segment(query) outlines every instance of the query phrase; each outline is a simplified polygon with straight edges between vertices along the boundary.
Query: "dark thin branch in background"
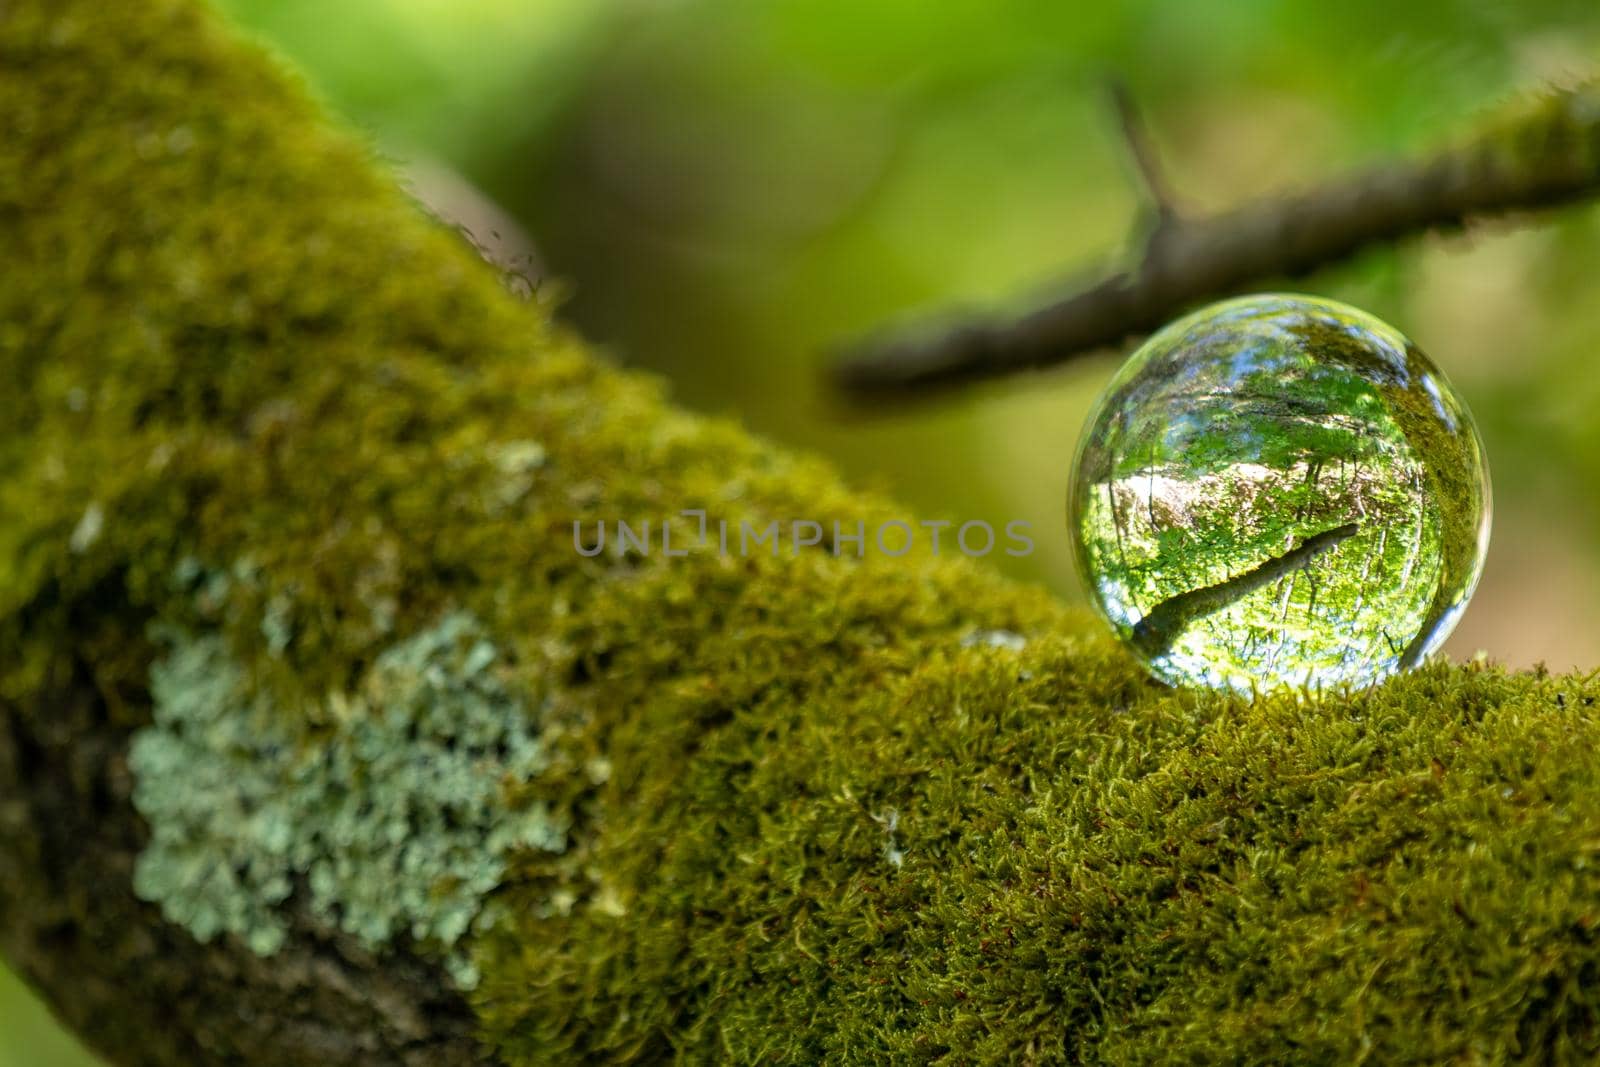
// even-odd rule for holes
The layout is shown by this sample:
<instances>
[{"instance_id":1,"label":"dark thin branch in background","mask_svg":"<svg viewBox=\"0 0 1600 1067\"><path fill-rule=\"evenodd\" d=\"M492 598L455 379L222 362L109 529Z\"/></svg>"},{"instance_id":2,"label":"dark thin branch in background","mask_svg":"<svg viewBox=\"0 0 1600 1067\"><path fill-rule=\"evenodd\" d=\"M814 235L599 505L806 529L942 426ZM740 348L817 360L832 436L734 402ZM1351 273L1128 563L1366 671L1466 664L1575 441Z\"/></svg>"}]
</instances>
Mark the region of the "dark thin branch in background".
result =
<instances>
[{"instance_id":1,"label":"dark thin branch in background","mask_svg":"<svg viewBox=\"0 0 1600 1067\"><path fill-rule=\"evenodd\" d=\"M1149 333L1199 301L1234 294L1252 283L1299 275L1343 259L1367 246L1399 240L1425 231L1458 228L1472 220L1567 203L1600 192L1600 83L1590 83L1544 96L1491 119L1474 136L1431 155L1347 175L1293 195L1249 204L1209 218L1183 219L1173 215L1149 146L1129 104L1118 103L1136 162L1165 220L1132 268L1110 274L1062 298L1016 316L978 316L870 338L845 353L830 373L837 392L857 401L900 399L1059 363Z\"/></svg>"},{"instance_id":2,"label":"dark thin branch in background","mask_svg":"<svg viewBox=\"0 0 1600 1067\"><path fill-rule=\"evenodd\" d=\"M1159 160L1155 146L1126 82L1119 78L1112 78L1109 83L1109 94L1118 118L1123 139L1149 199L1154 218L1149 233L1148 243L1152 245L1161 239L1179 220L1172 191Z\"/></svg>"}]
</instances>

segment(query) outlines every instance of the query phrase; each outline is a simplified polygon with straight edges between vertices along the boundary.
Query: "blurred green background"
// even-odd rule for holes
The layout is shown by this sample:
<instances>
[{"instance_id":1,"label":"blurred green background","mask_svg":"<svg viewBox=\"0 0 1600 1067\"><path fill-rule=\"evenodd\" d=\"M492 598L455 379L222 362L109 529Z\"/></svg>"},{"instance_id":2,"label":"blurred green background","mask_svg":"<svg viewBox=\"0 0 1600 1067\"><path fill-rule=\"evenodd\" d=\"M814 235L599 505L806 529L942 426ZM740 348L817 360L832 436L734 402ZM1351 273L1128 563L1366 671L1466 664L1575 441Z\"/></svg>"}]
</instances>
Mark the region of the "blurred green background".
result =
<instances>
[{"instance_id":1,"label":"blurred green background","mask_svg":"<svg viewBox=\"0 0 1600 1067\"><path fill-rule=\"evenodd\" d=\"M1594 75L1600 65L1600 13L1589 0L1500 4L1467 0L1060 4L999 0L298 0L223 0L228 13L298 65L330 106L367 133L436 212L464 223L493 256L543 276L542 291L563 293L566 317L622 361L664 374L687 406L737 417L776 440L829 454L856 482L893 492L920 515L1032 522L1037 554L997 564L1077 598L1061 512L1070 459L1086 408L1117 362L1115 354L969 391L939 405L867 417L831 409L817 381L828 348L915 310L1015 306L1122 257L1144 208L1104 92L1109 77L1123 78L1145 112L1182 209L1210 211L1439 143L1509 96ZM1581 205L1556 214L1411 242L1290 284L1367 308L1414 337L1455 382L1479 417L1494 471L1497 525L1484 581L1448 652L1560 669L1600 667L1600 538L1600 418L1599 341L1600 211ZM0 1067L87 1063L19 986L0 972Z\"/></svg>"}]
</instances>

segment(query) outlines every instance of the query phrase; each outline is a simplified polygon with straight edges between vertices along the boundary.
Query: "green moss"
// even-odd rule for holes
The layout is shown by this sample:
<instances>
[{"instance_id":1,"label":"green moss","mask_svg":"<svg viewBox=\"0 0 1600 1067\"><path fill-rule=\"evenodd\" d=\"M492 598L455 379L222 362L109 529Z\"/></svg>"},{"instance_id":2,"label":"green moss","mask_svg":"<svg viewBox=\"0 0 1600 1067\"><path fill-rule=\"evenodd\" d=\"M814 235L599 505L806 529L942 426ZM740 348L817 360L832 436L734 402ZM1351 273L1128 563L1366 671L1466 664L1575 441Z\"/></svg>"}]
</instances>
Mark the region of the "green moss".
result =
<instances>
[{"instance_id":1,"label":"green moss","mask_svg":"<svg viewBox=\"0 0 1600 1067\"><path fill-rule=\"evenodd\" d=\"M0 369L0 700L22 707L67 677L88 676L120 717L147 727L132 757L153 835L139 887L198 935L228 931L270 950L286 894L377 945L402 932L473 953L484 1034L511 1064L642 1058L821 1061L1590 1059L1595 1053L1596 716L1588 683L1435 665L1367 694L1254 701L1162 691L1078 617L958 559L836 558L822 551L741 558L578 556L572 522L655 519L697 506L731 522L894 518L889 504L846 491L825 467L667 406L654 383L609 369L401 198L359 145L328 130L292 79L185 1L9 0L0 19ZM463 736L507 769L478 781L458 761ZM432 842L416 878L388 824ZM466 616L495 641L439 636ZM219 580L193 560L248 560ZM500 883L470 932L484 888Z\"/></svg>"},{"instance_id":2,"label":"green moss","mask_svg":"<svg viewBox=\"0 0 1600 1067\"><path fill-rule=\"evenodd\" d=\"M926 647L927 662L903 681L874 692L850 676L800 702L765 700L699 741L692 758L638 756L646 781L610 798L618 812L643 791L650 803L588 861L605 873L605 898L484 941L484 1011L514 1062L669 1054L700 1060L803 1062L1271 1062L1588 1060L1600 1045L1594 926L1600 878L1590 851L1600 802L1592 685L1432 666L1373 692L1317 702L1287 694L1255 701L1156 690L1100 644L1041 637L1020 653ZM538 988L520 955L538 944Z\"/></svg>"}]
</instances>

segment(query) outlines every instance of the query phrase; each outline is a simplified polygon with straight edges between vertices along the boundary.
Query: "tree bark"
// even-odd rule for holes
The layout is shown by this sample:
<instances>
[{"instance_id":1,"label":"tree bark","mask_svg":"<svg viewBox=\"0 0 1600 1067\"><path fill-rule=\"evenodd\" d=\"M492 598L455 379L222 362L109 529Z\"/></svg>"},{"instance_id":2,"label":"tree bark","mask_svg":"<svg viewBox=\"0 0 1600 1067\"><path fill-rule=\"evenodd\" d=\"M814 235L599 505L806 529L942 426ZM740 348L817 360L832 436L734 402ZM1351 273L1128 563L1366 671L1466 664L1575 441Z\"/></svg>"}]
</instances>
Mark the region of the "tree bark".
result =
<instances>
[{"instance_id":1,"label":"tree bark","mask_svg":"<svg viewBox=\"0 0 1600 1067\"><path fill-rule=\"evenodd\" d=\"M49 994L54 1010L92 1047L114 1063L180 1065L205 1063L466 1065L493 1062L474 1037L474 1015L440 968L402 950L380 959L300 915L288 949L266 960L228 938L204 946L133 895L133 865L148 835L130 803L131 778L125 761L129 729L112 724L93 685L81 677L42 696L34 709L0 706L0 783L0 950L26 979Z\"/></svg>"}]
</instances>

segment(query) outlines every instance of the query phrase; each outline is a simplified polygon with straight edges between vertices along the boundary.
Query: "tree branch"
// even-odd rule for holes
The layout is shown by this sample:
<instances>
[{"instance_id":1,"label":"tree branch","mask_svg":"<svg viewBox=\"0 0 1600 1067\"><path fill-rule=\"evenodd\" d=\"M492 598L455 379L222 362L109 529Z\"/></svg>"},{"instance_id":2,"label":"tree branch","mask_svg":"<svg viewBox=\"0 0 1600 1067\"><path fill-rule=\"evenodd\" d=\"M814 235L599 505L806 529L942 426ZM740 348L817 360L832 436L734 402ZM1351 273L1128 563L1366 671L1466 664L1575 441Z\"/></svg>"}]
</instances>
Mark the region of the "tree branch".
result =
<instances>
[{"instance_id":1,"label":"tree branch","mask_svg":"<svg viewBox=\"0 0 1600 1067\"><path fill-rule=\"evenodd\" d=\"M1109 94L1119 121L1119 127L1130 157L1150 202L1151 222L1146 240L1146 255L1156 254L1154 247L1180 221L1175 201L1152 139L1126 82L1120 78L1112 78L1109 83Z\"/></svg>"},{"instance_id":2,"label":"tree branch","mask_svg":"<svg viewBox=\"0 0 1600 1067\"><path fill-rule=\"evenodd\" d=\"M0 655L0 950L104 1056L139 1067L777 1062L1224 1062L1595 1058L1600 1040L1583 997L1528 995L1528 976L1595 974L1600 721L1580 694L1590 681L1441 667L1322 701L1169 693L1084 618L955 554L888 555L905 512L847 490L818 465L677 409L516 299L458 237L420 217L355 142L332 131L275 62L229 36L207 5L177 0L0 1ZM572 532L629 519L654 550L582 555ZM799 514L857 530L861 553L789 537ZM716 549L721 519L774 534L770 547ZM679 517L668 555L661 515L709 505L709 538Z\"/></svg>"},{"instance_id":3,"label":"tree branch","mask_svg":"<svg viewBox=\"0 0 1600 1067\"><path fill-rule=\"evenodd\" d=\"M1344 176L1296 194L1252 204L1209 218L1170 221L1143 249L1139 262L1040 307L1015 315L977 315L868 338L844 353L830 371L834 387L845 397L859 401L916 397L952 387L1058 364L1153 331L1196 302L1233 294L1250 285L1300 275L1338 261L1372 245L1397 241L1425 231L1458 228L1476 219L1553 206L1592 195L1600 186L1600 87L1592 83L1556 93L1500 115L1470 139L1421 158ZM1134 153L1149 181L1148 149L1136 135Z\"/></svg>"},{"instance_id":4,"label":"tree branch","mask_svg":"<svg viewBox=\"0 0 1600 1067\"><path fill-rule=\"evenodd\" d=\"M1227 607L1295 570L1308 566L1318 558L1359 532L1359 524L1351 522L1318 533L1304 540L1294 548L1216 584L1188 591L1168 598L1155 605L1133 628L1133 641L1146 655L1154 657L1166 651L1192 623Z\"/></svg>"}]
</instances>

